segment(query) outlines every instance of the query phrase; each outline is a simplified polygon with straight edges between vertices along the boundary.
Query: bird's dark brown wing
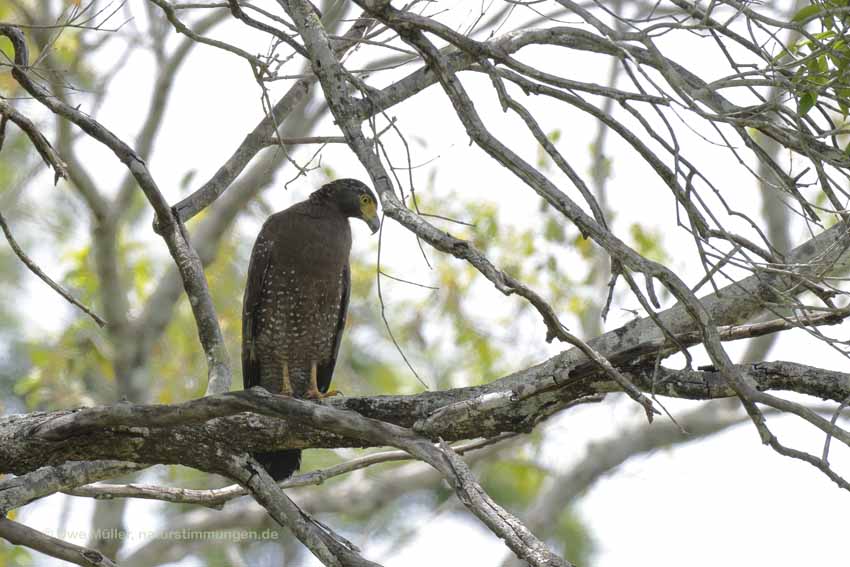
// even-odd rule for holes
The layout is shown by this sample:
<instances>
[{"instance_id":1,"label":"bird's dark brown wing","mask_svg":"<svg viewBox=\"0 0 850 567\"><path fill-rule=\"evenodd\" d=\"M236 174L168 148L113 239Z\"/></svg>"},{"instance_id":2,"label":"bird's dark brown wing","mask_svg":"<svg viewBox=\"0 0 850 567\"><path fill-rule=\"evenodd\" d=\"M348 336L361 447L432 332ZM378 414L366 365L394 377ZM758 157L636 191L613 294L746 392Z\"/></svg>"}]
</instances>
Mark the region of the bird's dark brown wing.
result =
<instances>
[{"instance_id":1,"label":"bird's dark brown wing","mask_svg":"<svg viewBox=\"0 0 850 567\"><path fill-rule=\"evenodd\" d=\"M344 330L350 296L351 281L350 274L350 267L346 261L343 274L343 286L338 319L335 331L334 340L334 349L333 354L329 361L325 364L317 366L317 385L319 390L324 393L329 389L340 346L341 340Z\"/></svg>"},{"instance_id":2,"label":"bird's dark brown wing","mask_svg":"<svg viewBox=\"0 0 850 567\"><path fill-rule=\"evenodd\" d=\"M258 311L263 288L267 283L267 277L271 272L272 263L271 256L272 243L265 235L265 230L262 230L255 243L250 260L243 303L242 330L242 355L243 385L245 389L260 385L260 365L254 342L260 331L258 327L259 323Z\"/></svg>"}]
</instances>

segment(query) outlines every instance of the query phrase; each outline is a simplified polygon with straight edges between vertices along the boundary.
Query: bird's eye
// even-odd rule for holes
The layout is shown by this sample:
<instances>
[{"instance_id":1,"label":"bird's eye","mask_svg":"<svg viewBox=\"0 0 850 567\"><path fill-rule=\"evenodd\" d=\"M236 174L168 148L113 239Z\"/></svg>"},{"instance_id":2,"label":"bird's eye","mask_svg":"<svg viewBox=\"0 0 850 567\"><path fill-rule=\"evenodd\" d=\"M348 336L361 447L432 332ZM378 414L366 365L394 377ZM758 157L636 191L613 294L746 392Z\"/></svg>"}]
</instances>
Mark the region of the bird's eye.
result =
<instances>
[{"instance_id":1,"label":"bird's eye","mask_svg":"<svg viewBox=\"0 0 850 567\"><path fill-rule=\"evenodd\" d=\"M361 195L359 199L362 204L368 204L370 201L370 197L366 195Z\"/></svg>"}]
</instances>

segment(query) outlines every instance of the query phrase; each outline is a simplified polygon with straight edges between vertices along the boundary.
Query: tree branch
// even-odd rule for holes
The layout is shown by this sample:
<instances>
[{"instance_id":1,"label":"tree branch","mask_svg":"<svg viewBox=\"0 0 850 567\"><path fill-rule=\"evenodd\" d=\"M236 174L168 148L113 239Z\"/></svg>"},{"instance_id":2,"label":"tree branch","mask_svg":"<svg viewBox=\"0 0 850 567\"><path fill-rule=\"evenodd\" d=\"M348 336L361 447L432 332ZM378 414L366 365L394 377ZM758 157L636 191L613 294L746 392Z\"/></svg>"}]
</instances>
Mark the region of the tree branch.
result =
<instances>
[{"instance_id":1,"label":"tree branch","mask_svg":"<svg viewBox=\"0 0 850 567\"><path fill-rule=\"evenodd\" d=\"M133 175L155 211L161 233L179 270L194 314L200 341L207 356L208 368L208 379L214 392L229 390L231 378L230 363L201 263L195 251L187 239L182 223L172 215L171 209L160 191L142 159L125 143L91 117L59 100L31 80L27 74L28 53L22 32L14 26L0 25L0 34L11 39L15 52L15 63L11 74L26 91L53 112L74 123L89 135L109 148L127 167Z\"/></svg>"},{"instance_id":2,"label":"tree branch","mask_svg":"<svg viewBox=\"0 0 850 567\"><path fill-rule=\"evenodd\" d=\"M247 489L239 485L233 485L221 488L202 490L138 484L88 484L83 486L74 485L74 488L63 489L62 492L74 496L100 499L133 498L149 499L184 504L196 504L215 509L221 509L226 502L250 493ZM369 454L329 467L295 475L278 484L283 489L319 485L332 478L339 476L377 464L410 460L411 456L407 452L395 450ZM507 433L497 437L460 444L452 449L459 454L462 454L498 443L504 440L514 438L515 434ZM0 509L2 509L2 499L0 499Z\"/></svg>"},{"instance_id":3,"label":"tree branch","mask_svg":"<svg viewBox=\"0 0 850 567\"><path fill-rule=\"evenodd\" d=\"M312 514L343 514L359 516L385 510L395 502L414 491L431 488L436 489L442 482L440 473L423 462L416 461L376 474L370 482L364 482L363 477L353 476L335 485L332 491L297 488L287 492L295 500L299 507ZM193 530L226 530L233 526L239 526L244 529L255 529L268 525L267 511L251 500L243 499L230 504L220 511L198 509L170 520L165 529L169 530L171 526ZM156 539L148 542L127 556L124 562L127 566L149 567L162 562L162 556L167 555L170 561L176 561L192 552L191 548L184 546L178 549L171 547L162 539ZM470 453L466 459L470 466L494 455L494 451L509 452L516 449L517 443L507 442L504 447Z\"/></svg>"},{"instance_id":4,"label":"tree branch","mask_svg":"<svg viewBox=\"0 0 850 567\"><path fill-rule=\"evenodd\" d=\"M193 41L202 44L208 45L234 54L248 61L256 73L264 73L267 68L267 64L261 61L256 57L245 51L228 43L209 38L196 33L183 23L177 16L175 8L167 0L148 0L161 9L168 20L177 32L185 35Z\"/></svg>"},{"instance_id":5,"label":"tree branch","mask_svg":"<svg viewBox=\"0 0 850 567\"><path fill-rule=\"evenodd\" d=\"M27 267L33 273L37 276L67 301L88 315L102 328L106 323L102 318L80 302L61 286L44 273L37 264L30 259L22 250L14 238L1 212L0 214L0 227L4 233L7 241L15 254Z\"/></svg>"},{"instance_id":6,"label":"tree branch","mask_svg":"<svg viewBox=\"0 0 850 567\"><path fill-rule=\"evenodd\" d=\"M20 476L0 481L0 515L4 515L9 511L50 494L130 472L144 469L148 465L119 461L92 461L87 462L68 462L60 465L42 468Z\"/></svg>"},{"instance_id":7,"label":"tree branch","mask_svg":"<svg viewBox=\"0 0 850 567\"><path fill-rule=\"evenodd\" d=\"M68 179L67 165L61 158L47 139L29 119L9 105L4 100L0 100L0 115L2 119L0 123L0 149L2 149L5 132L6 121L9 120L16 124L28 137L46 164L54 170L54 184L61 178Z\"/></svg>"},{"instance_id":8,"label":"tree branch","mask_svg":"<svg viewBox=\"0 0 850 567\"><path fill-rule=\"evenodd\" d=\"M236 439L244 452L289 448L382 446L388 443L363 429L329 427L323 420L349 418L362 425L361 419L377 420L403 428L412 428L431 439L454 440L477 437L492 437L502 433L527 431L542 419L575 400L598 393L619 391L618 385L599 374L578 370L555 388L525 397L522 385L534 372L535 366L486 385L406 396L379 396L363 398L338 398L319 404L302 400L273 397L260 389L216 395L172 405L146 405L124 404L0 417L0 473L25 474L42 466L79 460L118 459L140 463L184 464L206 470L210 452L221 446L232 446ZM735 368L760 390L784 390L812 395L839 403L850 396L849 375L788 362L767 362ZM660 370L654 381L651 367L640 366L622 370L642 389L673 397L706 400L732 396L733 392L716 371ZM458 403L482 404L496 395L504 402L490 405L466 418L462 412L451 413L451 419L429 424L427 431L416 424L445 407Z\"/></svg>"},{"instance_id":9,"label":"tree branch","mask_svg":"<svg viewBox=\"0 0 850 567\"><path fill-rule=\"evenodd\" d=\"M56 558L86 567L117 567L113 561L98 551L78 546L42 533L17 522L0 517L0 536L15 545L24 546Z\"/></svg>"},{"instance_id":10,"label":"tree branch","mask_svg":"<svg viewBox=\"0 0 850 567\"><path fill-rule=\"evenodd\" d=\"M245 486L278 523L290 529L295 536L325 565L329 567L381 567L375 563L362 558L351 544L333 532L326 526L321 526L304 512L290 499L261 466L252 457L244 457L233 460L228 467L230 475Z\"/></svg>"},{"instance_id":11,"label":"tree branch","mask_svg":"<svg viewBox=\"0 0 850 567\"><path fill-rule=\"evenodd\" d=\"M291 112L296 107L307 97L316 78L311 76L299 79L275 105L271 110L246 137L233 154L205 184L174 206L175 215L185 222L216 200L231 184L258 152L267 146L266 141L278 134L277 128ZM344 55L366 32L372 24L372 20L365 18L358 18L342 38L334 43L334 49L338 56Z\"/></svg>"},{"instance_id":12,"label":"tree branch","mask_svg":"<svg viewBox=\"0 0 850 567\"><path fill-rule=\"evenodd\" d=\"M181 464L232 476L233 469L218 470L210 455L238 444L246 452L285 448L394 445L435 466L454 484L460 498L501 536L507 538L511 520L479 493L451 454L426 442L411 431L417 421L450 404L484 398L498 386L504 387L511 382L502 380L487 386L403 396L339 399L323 404L272 396L261 390L224 394L166 406L149 406L128 404L0 418L0 472L23 474L44 465L61 463L68 460L117 458L142 463ZM429 437L452 439L509 432L539 421L539 415L521 414L531 408L544 412L565 405L564 398L618 390L616 382L585 380L573 377L556 392L545 392L523 399L521 390L515 391L513 400L504 392L505 405L489 407L465 420L460 412L429 426ZM760 390L778 389L795 391L837 401L845 400L850 394L850 376L785 362L743 366L735 369ZM638 386L661 395L703 399L732 396L734 391L717 372L673 371L636 368L626 373ZM535 546L521 546L522 538L510 548L521 554L534 553ZM839 432L834 437L845 442L847 435ZM246 411L278 419L261 418Z\"/></svg>"}]
</instances>

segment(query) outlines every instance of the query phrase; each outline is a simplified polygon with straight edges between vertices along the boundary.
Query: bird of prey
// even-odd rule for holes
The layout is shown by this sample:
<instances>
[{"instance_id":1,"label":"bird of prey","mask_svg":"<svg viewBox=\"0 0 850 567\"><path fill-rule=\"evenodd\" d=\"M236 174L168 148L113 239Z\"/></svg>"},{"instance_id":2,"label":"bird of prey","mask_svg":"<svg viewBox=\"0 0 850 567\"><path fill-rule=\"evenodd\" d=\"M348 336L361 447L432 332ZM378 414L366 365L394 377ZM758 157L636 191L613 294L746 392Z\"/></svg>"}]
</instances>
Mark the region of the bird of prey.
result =
<instances>
[{"instance_id":1,"label":"bird of prey","mask_svg":"<svg viewBox=\"0 0 850 567\"><path fill-rule=\"evenodd\" d=\"M380 226L375 195L365 184L353 179L338 179L325 185L311 194L309 198L271 216L262 227L252 250L243 304L242 366L244 388L261 386L273 394L318 399L335 394L329 388L344 328L350 293L350 274L349 257L352 239L349 217L364 220L374 234ZM301 450L289 449L253 455L276 481L286 479L300 467Z\"/></svg>"}]
</instances>

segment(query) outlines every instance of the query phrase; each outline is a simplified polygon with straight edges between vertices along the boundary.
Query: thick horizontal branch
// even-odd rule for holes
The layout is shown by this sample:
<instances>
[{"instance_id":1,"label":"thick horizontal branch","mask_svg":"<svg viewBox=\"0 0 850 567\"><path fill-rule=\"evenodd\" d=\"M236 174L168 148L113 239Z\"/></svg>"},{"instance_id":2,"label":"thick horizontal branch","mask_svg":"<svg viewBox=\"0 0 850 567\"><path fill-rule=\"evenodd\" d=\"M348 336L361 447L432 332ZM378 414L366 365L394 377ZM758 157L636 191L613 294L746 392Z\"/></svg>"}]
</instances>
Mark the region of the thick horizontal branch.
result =
<instances>
[{"instance_id":1,"label":"thick horizontal branch","mask_svg":"<svg viewBox=\"0 0 850 567\"><path fill-rule=\"evenodd\" d=\"M701 297L700 301L718 325L734 326L751 321L763 312L765 304L769 304L782 294L794 290L797 294L802 291L798 278L773 274L758 273L730 284L714 293ZM850 250L847 224L839 222L819 235L802 244L787 254L786 263L802 276L818 280L845 273L850 267ZM670 350L677 345L671 344L651 318L644 317L588 341L589 345L608 359L616 366L627 364L642 356L654 358L663 344ZM522 377L532 388L538 388L541 383L553 385L585 369L589 361L579 349L573 348L557 355L542 363L523 372ZM699 330L683 305L677 304L657 314L657 318L682 346L690 346L702 342ZM510 375L500 380L514 382L516 375Z\"/></svg>"},{"instance_id":2,"label":"thick horizontal branch","mask_svg":"<svg viewBox=\"0 0 850 567\"><path fill-rule=\"evenodd\" d=\"M758 389L762 391L774 390L795 392L841 403L850 395L850 373L832 371L790 362L777 361L773 362L760 362L741 366L743 375L754 382ZM718 372L713 370L673 370L661 367L655 376L652 365L647 365L628 373L645 389L653 389L659 395L698 400L732 397L734 393Z\"/></svg>"},{"instance_id":3,"label":"thick horizontal branch","mask_svg":"<svg viewBox=\"0 0 850 567\"><path fill-rule=\"evenodd\" d=\"M31 468L79 452L90 455L99 451L115 454L115 458L134 460L138 454L144 462L180 463L210 471L222 451L230 451L234 445L247 452L263 448L293 446L280 440L299 441L298 446L401 444L408 451L421 451L423 446L402 427L381 434L389 424L378 422L346 410L356 406L364 413L411 427L445 405L463 403L471 405L493 399L495 392L486 392L491 386L405 396L338 399L326 404L270 396L259 390L214 396L168 406L147 406L124 404L112 407L87 408L71 412L55 412L6 417L0 421L0 461L20 475L20 465ZM759 389L783 389L797 391L839 401L850 393L850 375L786 363L764 363L737 368L746 378L755 382ZM702 399L729 396L735 394L716 372L661 371L653 376L651 369L638 369L628 373L633 382L661 394ZM522 399L521 392L500 396L506 406L488 404L483 412L467 412L466 429L480 429L500 412L509 414L535 398L548 399L558 408L557 394L576 390L580 383L588 390L606 391L617 387L611 382L572 379L558 390ZM492 503L480 490L460 461L444 451L448 463L441 466L454 475L459 496L474 510L487 509ZM465 414L460 412L431 424L433 436L460 432ZM498 516L498 511L480 515L489 521ZM284 419L264 419L245 410ZM509 523L500 527L501 532L510 532Z\"/></svg>"},{"instance_id":4,"label":"thick horizontal branch","mask_svg":"<svg viewBox=\"0 0 850 567\"><path fill-rule=\"evenodd\" d=\"M520 385L534 367L488 385L412 395L339 398L320 403L271 396L260 390L228 393L171 405L141 405L127 404L0 417L0 473L24 474L46 465L58 465L67 461L112 459L145 463L181 464L207 470L211 451L236 446L247 452L287 448L348 447L384 446L383 442L363 429L327 429L327 416L351 415L351 419L367 418L413 430L427 438L453 440L529 431L540 421L577 399L596 393L618 391L618 385L599 374L577 372L551 389L528 396ZM850 375L787 362L772 362L737 366L738 370L760 390L786 390L840 402L850 396ZM642 389L666 396L693 399L715 399L734 395L716 371L660 371L653 382L651 369L622 369ZM428 420L429 416L452 405L463 405L468 412L447 412L447 419Z\"/></svg>"}]
</instances>

